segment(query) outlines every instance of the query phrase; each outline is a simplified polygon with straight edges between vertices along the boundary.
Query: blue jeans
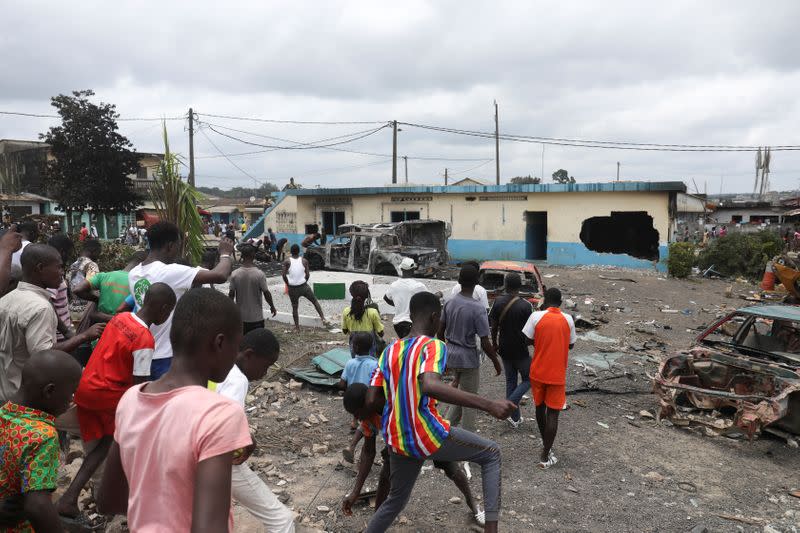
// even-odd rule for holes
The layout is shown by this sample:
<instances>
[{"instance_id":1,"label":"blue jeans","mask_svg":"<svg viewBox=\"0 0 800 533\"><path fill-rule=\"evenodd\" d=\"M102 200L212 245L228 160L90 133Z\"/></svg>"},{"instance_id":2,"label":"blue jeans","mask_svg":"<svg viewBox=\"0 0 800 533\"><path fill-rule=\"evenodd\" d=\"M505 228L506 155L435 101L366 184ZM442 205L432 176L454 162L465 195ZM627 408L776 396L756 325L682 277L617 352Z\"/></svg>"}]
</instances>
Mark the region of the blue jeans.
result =
<instances>
[{"instance_id":1,"label":"blue jeans","mask_svg":"<svg viewBox=\"0 0 800 533\"><path fill-rule=\"evenodd\" d=\"M518 405L524 394L530 390L530 368L532 360L530 356L520 358L510 359L502 358L506 379L506 399ZM512 413L511 418L515 421L519 421L521 417L519 407ZM518 382L518 373L522 380Z\"/></svg>"},{"instance_id":2,"label":"blue jeans","mask_svg":"<svg viewBox=\"0 0 800 533\"><path fill-rule=\"evenodd\" d=\"M151 369L150 380L154 381L158 379L168 371L171 365L172 358L168 357L170 358L154 359L151 362Z\"/></svg>"}]
</instances>

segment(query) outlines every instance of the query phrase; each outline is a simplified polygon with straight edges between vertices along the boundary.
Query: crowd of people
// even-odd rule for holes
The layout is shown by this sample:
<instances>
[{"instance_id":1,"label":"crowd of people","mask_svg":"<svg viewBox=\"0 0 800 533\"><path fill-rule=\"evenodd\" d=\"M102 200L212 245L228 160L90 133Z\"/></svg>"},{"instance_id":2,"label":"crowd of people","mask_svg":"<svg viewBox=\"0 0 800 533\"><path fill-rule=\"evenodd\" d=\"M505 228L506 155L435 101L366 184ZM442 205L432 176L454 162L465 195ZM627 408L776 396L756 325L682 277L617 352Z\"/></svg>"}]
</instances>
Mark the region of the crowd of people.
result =
<instances>
[{"instance_id":1,"label":"crowd of people","mask_svg":"<svg viewBox=\"0 0 800 533\"><path fill-rule=\"evenodd\" d=\"M261 379L279 357L279 340L265 326L264 303L273 317L277 312L264 272L255 266L256 246L240 243L241 266L233 268L234 243L224 237L203 268L181 262L181 232L172 222L158 222L147 231L148 249L135 254L123 270L102 273L97 263L101 244L90 233L76 259L70 238L56 234L45 245L26 227L13 226L0 237L0 456L0 526L49 533L71 525L96 526L79 504L81 492L89 485L101 514L126 514L130 531L223 531L232 529L231 497L273 532L293 532L295 516L245 463L255 447L244 410L249 382ZM379 432L385 442L375 510L366 531L385 531L405 507L424 462L430 459L459 489L474 521L489 531L497 531L500 509L501 447L476 431L477 409L518 428L522 423L519 404L530 390L542 443L537 465L545 470L559 462L553 450L560 411L566 406L565 383L568 353L576 341L573 319L561 311L560 291L548 288L539 310L520 295L521 277L507 273L504 293L490 305L475 263L465 263L451 294L434 293L412 276L417 266L410 258L399 265L403 275L391 284L383 300L394 309L392 339L387 333L367 283L358 280L349 287L350 303L342 312L341 330L347 337L352 357L341 376L344 409L352 416L353 439L342 455L353 463L358 443L363 439L354 486L342 500L343 512L350 515L376 458ZM309 283L310 267L295 243L283 264L282 277L291 303L294 326L300 329L298 306L301 296L312 303L324 325L329 325ZM84 461L64 493L53 503L59 461L69 449L69 436L79 437L84 449ZM497 375L506 372L506 398L490 399L480 395L480 369L486 356ZM469 464L480 466L483 509L471 491ZM212 287L229 281L227 296ZM450 406L440 412L439 401Z\"/></svg>"}]
</instances>

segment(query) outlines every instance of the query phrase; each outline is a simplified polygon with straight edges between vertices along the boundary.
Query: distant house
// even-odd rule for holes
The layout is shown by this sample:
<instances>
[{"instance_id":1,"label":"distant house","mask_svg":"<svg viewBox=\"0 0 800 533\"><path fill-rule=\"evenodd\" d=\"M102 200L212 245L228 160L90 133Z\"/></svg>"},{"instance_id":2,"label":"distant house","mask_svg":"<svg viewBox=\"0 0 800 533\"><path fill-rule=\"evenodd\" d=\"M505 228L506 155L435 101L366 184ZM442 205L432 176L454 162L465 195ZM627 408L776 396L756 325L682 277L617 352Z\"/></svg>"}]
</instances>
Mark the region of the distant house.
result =
<instances>
[{"instance_id":1,"label":"distant house","mask_svg":"<svg viewBox=\"0 0 800 533\"><path fill-rule=\"evenodd\" d=\"M460 180L449 184L451 186L484 186L488 184L478 180L471 178L464 178Z\"/></svg>"},{"instance_id":2,"label":"distant house","mask_svg":"<svg viewBox=\"0 0 800 533\"><path fill-rule=\"evenodd\" d=\"M254 197L248 198L221 198L208 196L201 202L200 207L205 211L209 213L209 217L215 222L224 223L238 223L243 218L249 227L262 216L267 206L267 199Z\"/></svg>"},{"instance_id":3,"label":"distant house","mask_svg":"<svg viewBox=\"0 0 800 533\"><path fill-rule=\"evenodd\" d=\"M3 206L4 213L16 218L30 214L50 214L65 217L66 213L57 209L56 202L48 198L44 183L47 161L52 157L47 143L37 141L1 139L0 144L0 195L5 194L17 198L12 205L9 200L0 202ZM72 213L71 227L79 227L83 221L88 225L95 224L101 238L116 238L124 228L136 220L135 212L123 213L105 218L96 216L90 211L83 213ZM137 173L129 175L135 189L145 197L149 188L154 182L157 170L165 155L158 153L140 153L140 167Z\"/></svg>"}]
</instances>

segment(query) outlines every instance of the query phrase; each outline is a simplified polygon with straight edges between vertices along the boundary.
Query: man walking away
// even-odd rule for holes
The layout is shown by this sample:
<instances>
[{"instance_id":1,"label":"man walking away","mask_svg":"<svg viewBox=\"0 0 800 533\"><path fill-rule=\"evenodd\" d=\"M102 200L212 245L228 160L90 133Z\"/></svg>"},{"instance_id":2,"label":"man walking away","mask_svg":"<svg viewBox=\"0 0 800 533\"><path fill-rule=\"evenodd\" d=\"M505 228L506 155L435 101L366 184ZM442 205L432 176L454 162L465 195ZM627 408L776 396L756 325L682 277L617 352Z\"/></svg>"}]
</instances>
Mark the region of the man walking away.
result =
<instances>
[{"instance_id":1,"label":"man walking away","mask_svg":"<svg viewBox=\"0 0 800 533\"><path fill-rule=\"evenodd\" d=\"M273 317L277 314L267 283L266 274L255 265L256 248L249 244L244 244L239 247L242 263L240 267L231 274L230 281L229 297L236 302L242 315L243 325L243 336L255 329L264 328L264 320L262 304L262 296L269 306Z\"/></svg>"},{"instance_id":2,"label":"man walking away","mask_svg":"<svg viewBox=\"0 0 800 533\"><path fill-rule=\"evenodd\" d=\"M464 265L459 273L459 283L462 288L461 292L446 302L442 311L438 337L447 343L447 369L453 372L461 390L474 394L478 394L480 374L480 361L476 341L476 336L480 338L481 345L492 361L498 376L502 370L501 363L490 341L490 331L487 314L484 306L473 298L473 291L478 281L478 271L471 265ZM465 408L460 405L452 405L447 412L447 417L452 425L461 425L466 431L476 432L475 409Z\"/></svg>"},{"instance_id":3,"label":"man walking away","mask_svg":"<svg viewBox=\"0 0 800 533\"><path fill-rule=\"evenodd\" d=\"M536 411L536 420L543 442L543 446L539 467L546 469L556 464L558 460L552 450L558 427L558 416L566 401L565 390L568 355L576 340L574 321L570 315L561 313L561 292L555 288L545 290L543 311L533 312L522 330L534 346L534 355L530 370L530 379Z\"/></svg>"},{"instance_id":4,"label":"man walking away","mask_svg":"<svg viewBox=\"0 0 800 533\"><path fill-rule=\"evenodd\" d=\"M309 263L306 259L299 256L300 248L297 244L293 244L290 250L291 256L283 264L283 269L282 276L284 281L288 288L288 294L291 302L293 318L296 330L300 331L298 309L300 297L304 297L312 303L320 317L324 327L328 325L321 307L314 294L308 282L310 275Z\"/></svg>"},{"instance_id":5,"label":"man walking away","mask_svg":"<svg viewBox=\"0 0 800 533\"><path fill-rule=\"evenodd\" d=\"M416 280L412 279L413 273L417 266L413 259L406 257L401 261L400 268L402 274L402 278L395 281L391 284L384 298L387 303L395 308L395 313L393 319L393 326L399 339L407 337L411 328L410 309L410 301L412 296L417 293L427 291L426 285Z\"/></svg>"},{"instance_id":6,"label":"man walking away","mask_svg":"<svg viewBox=\"0 0 800 533\"><path fill-rule=\"evenodd\" d=\"M518 406L523 396L530 388L529 378L531 361L527 339L521 331L533 311L531 304L519 296L519 292L522 282L520 275L513 272L507 274L504 281L505 293L496 299L489 314L491 330L492 345L502 358L506 379L506 398ZM518 428L522 422L519 407L507 420L514 429ZM521 380L518 385L518 375Z\"/></svg>"}]
</instances>

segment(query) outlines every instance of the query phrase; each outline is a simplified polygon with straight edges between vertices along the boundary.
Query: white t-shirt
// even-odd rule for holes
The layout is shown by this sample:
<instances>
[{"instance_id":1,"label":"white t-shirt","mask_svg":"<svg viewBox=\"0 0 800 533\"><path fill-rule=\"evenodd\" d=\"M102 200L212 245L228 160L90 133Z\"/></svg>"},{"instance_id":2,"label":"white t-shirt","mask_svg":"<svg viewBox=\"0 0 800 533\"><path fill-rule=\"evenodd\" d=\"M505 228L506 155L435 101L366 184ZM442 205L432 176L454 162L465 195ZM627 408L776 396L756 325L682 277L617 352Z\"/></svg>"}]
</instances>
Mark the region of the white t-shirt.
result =
<instances>
[{"instance_id":1,"label":"white t-shirt","mask_svg":"<svg viewBox=\"0 0 800 533\"><path fill-rule=\"evenodd\" d=\"M21 267L21 256L23 251L28 244L30 244L30 241L23 239L21 243L21 248L16 252L12 253L12 266L16 265L17 266Z\"/></svg>"},{"instance_id":2,"label":"white t-shirt","mask_svg":"<svg viewBox=\"0 0 800 533\"><path fill-rule=\"evenodd\" d=\"M241 371L235 363L223 382L217 385L216 390L218 393L240 404L244 407L249 385L248 379Z\"/></svg>"},{"instance_id":3,"label":"white t-shirt","mask_svg":"<svg viewBox=\"0 0 800 533\"><path fill-rule=\"evenodd\" d=\"M473 291L473 299L481 303L484 307L488 309L489 307L488 297L486 289L479 285L476 285ZM451 295L449 299L461 292L461 287L457 282L453 287L451 291Z\"/></svg>"},{"instance_id":4,"label":"white t-shirt","mask_svg":"<svg viewBox=\"0 0 800 533\"><path fill-rule=\"evenodd\" d=\"M417 280L405 278L401 278L391 284L386 294L386 296L394 302L395 313L393 319L393 324L397 324L401 322L410 322L410 301L413 295L427 290L426 286Z\"/></svg>"},{"instance_id":5,"label":"white t-shirt","mask_svg":"<svg viewBox=\"0 0 800 533\"><path fill-rule=\"evenodd\" d=\"M148 264L139 264L129 272L129 288L139 308L143 305L145 293L153 283L161 282L171 286L178 301L187 290L191 289L194 279L200 269L177 264L166 264L160 261L155 261ZM153 359L161 359L173 357L172 348L169 336L174 311L165 322L159 326L154 324L149 328L155 339L155 348Z\"/></svg>"}]
</instances>

